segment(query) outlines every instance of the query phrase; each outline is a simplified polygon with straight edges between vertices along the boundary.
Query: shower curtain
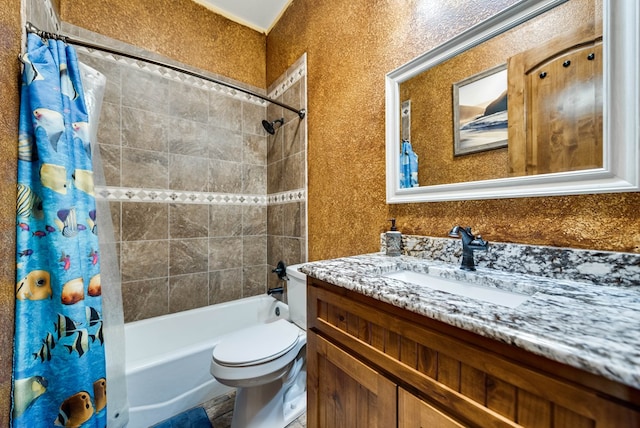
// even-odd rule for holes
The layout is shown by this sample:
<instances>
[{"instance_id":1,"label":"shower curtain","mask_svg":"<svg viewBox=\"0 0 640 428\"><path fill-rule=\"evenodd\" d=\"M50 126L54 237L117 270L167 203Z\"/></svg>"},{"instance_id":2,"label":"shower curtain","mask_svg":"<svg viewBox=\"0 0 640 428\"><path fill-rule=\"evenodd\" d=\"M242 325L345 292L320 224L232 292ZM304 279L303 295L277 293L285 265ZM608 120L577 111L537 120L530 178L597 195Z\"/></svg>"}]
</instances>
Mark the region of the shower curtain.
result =
<instances>
[{"instance_id":1,"label":"shower curtain","mask_svg":"<svg viewBox=\"0 0 640 428\"><path fill-rule=\"evenodd\" d=\"M116 242L110 210L109 201L97 194L96 205L99 244L101 281L105 285L102 289L103 319L103 335L105 339L106 372L109 387L107 391L107 427L112 428L126 427L129 419L125 372L125 352L124 319L120 274L116 249ZM94 182L97 193L100 188L107 186L100 151L97 144L98 125L104 92L106 87L106 76L81 62L79 62L89 122Z\"/></svg>"},{"instance_id":2,"label":"shower curtain","mask_svg":"<svg viewBox=\"0 0 640 428\"><path fill-rule=\"evenodd\" d=\"M33 34L28 34L27 51L22 57L24 65L21 99L18 150L17 249L16 254L17 272L13 377L12 426L19 427L81 426L86 427L105 427L107 422L105 348L99 242L92 165L91 131L78 62L74 49L57 40L44 40Z\"/></svg>"}]
</instances>

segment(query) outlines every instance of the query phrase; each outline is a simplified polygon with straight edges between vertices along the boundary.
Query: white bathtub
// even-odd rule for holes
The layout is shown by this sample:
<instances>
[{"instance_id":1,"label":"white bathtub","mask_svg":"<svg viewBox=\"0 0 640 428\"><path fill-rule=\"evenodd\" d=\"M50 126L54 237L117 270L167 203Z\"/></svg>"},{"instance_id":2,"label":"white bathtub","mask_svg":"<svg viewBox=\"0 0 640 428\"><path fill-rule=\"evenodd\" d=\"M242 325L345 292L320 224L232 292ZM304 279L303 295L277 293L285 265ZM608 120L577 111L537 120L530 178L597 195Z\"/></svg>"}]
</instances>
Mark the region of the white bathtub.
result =
<instances>
[{"instance_id":1,"label":"white bathtub","mask_svg":"<svg viewBox=\"0 0 640 428\"><path fill-rule=\"evenodd\" d=\"M216 381L209 372L212 349L223 335L233 331L277 318L275 309L279 307L280 317L288 318L288 307L270 296L261 295L163 316L127 323L125 329L127 390L130 407L130 420L127 428L145 428L232 390Z\"/></svg>"}]
</instances>

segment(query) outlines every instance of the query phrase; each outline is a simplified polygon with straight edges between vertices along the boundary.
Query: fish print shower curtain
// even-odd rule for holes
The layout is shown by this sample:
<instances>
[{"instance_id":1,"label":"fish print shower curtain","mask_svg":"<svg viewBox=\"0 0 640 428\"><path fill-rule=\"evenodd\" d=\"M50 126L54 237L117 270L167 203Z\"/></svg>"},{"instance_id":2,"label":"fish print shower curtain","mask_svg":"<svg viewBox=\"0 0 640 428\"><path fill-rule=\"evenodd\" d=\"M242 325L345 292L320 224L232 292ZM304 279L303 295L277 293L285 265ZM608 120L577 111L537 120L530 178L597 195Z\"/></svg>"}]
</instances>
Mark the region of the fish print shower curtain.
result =
<instances>
[{"instance_id":1,"label":"fish print shower curtain","mask_svg":"<svg viewBox=\"0 0 640 428\"><path fill-rule=\"evenodd\" d=\"M18 146L17 223L17 268L13 384L12 426L17 427L106 427L106 384L99 254L88 117L75 49L58 40L44 40L34 34L28 34L27 52L21 58L24 65L22 86Z\"/></svg>"}]
</instances>

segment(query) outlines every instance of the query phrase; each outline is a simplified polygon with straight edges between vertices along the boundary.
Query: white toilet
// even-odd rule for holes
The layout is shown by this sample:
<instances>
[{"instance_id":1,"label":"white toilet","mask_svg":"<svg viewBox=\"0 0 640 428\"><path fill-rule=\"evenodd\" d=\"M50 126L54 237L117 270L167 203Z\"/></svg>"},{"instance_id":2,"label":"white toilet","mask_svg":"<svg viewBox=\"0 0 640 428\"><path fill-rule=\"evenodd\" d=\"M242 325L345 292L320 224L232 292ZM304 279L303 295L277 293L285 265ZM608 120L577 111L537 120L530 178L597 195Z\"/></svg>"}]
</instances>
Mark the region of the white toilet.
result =
<instances>
[{"instance_id":1,"label":"white toilet","mask_svg":"<svg viewBox=\"0 0 640 428\"><path fill-rule=\"evenodd\" d=\"M283 428L306 411L306 275L297 270L300 265L287 266L287 296L289 311L289 319L280 318L275 321L244 329L225 336L213 349L210 372L222 384L237 388L234 410L231 428Z\"/></svg>"}]
</instances>

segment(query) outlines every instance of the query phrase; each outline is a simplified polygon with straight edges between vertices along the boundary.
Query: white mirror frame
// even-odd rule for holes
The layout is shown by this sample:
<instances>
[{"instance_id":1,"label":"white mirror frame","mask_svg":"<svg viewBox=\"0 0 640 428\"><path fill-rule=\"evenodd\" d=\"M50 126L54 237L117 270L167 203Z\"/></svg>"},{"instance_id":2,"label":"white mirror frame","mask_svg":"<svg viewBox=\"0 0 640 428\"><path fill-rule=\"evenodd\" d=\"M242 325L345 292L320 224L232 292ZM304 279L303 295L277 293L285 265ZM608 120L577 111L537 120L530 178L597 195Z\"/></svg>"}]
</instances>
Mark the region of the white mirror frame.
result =
<instances>
[{"instance_id":1,"label":"white mirror frame","mask_svg":"<svg viewBox=\"0 0 640 428\"><path fill-rule=\"evenodd\" d=\"M401 203L548 196L638 191L640 187L640 83L640 25L640 3L636 0L603 0L603 168L538 175L406 188L399 188L400 116L400 84L424 71L525 21L566 1L562 0L524 0L491 18L482 22L441 45L414 59L386 75L386 187L387 204Z\"/></svg>"}]
</instances>

